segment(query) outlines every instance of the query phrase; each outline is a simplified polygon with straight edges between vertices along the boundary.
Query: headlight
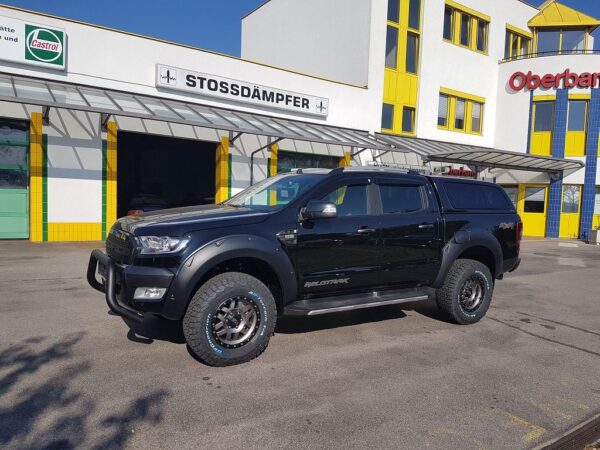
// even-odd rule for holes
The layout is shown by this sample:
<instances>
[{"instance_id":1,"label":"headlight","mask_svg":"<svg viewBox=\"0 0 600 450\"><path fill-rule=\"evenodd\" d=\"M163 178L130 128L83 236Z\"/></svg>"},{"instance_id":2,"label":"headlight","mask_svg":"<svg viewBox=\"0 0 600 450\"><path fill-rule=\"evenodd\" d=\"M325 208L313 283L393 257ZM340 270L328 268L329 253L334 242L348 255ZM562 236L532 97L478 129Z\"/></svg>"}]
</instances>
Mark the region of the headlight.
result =
<instances>
[{"instance_id":1,"label":"headlight","mask_svg":"<svg viewBox=\"0 0 600 450\"><path fill-rule=\"evenodd\" d=\"M140 249L140 254L171 254L179 252L186 248L190 241L189 238L158 237L158 236L141 236L136 238Z\"/></svg>"}]
</instances>

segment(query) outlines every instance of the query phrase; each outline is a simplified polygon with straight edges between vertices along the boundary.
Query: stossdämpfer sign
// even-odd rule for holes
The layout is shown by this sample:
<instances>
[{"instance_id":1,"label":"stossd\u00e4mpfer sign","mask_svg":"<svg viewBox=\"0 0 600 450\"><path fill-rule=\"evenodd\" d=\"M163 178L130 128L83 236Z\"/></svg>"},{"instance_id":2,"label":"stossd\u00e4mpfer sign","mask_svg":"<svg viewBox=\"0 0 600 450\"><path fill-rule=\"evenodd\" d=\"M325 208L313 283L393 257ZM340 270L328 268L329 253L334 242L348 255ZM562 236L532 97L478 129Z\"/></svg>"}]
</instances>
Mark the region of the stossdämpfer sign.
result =
<instances>
[{"instance_id":1,"label":"stossd\u00e4mpfer sign","mask_svg":"<svg viewBox=\"0 0 600 450\"><path fill-rule=\"evenodd\" d=\"M237 102L249 103L265 107L285 110L303 114L316 115L326 117L329 111L329 99L288 91L244 81L217 76L158 64L156 68L156 87L177 90L209 97L215 97Z\"/></svg>"}]
</instances>

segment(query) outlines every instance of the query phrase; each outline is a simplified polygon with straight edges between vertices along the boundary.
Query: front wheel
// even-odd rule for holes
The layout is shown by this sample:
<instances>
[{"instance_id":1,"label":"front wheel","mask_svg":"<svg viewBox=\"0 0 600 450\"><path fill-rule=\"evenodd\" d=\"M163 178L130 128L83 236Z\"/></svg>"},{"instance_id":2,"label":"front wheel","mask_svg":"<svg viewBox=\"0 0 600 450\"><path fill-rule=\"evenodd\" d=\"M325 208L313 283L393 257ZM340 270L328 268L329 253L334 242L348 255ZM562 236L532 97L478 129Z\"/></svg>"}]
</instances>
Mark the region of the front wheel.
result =
<instances>
[{"instance_id":1,"label":"front wheel","mask_svg":"<svg viewBox=\"0 0 600 450\"><path fill-rule=\"evenodd\" d=\"M468 259L457 259L452 265L441 288L437 292L437 305L453 322L464 325L476 323L484 317L490 305L493 292L494 284L489 268L481 262Z\"/></svg>"},{"instance_id":2,"label":"front wheel","mask_svg":"<svg viewBox=\"0 0 600 450\"><path fill-rule=\"evenodd\" d=\"M202 361L212 366L227 366L246 362L260 355L266 348L275 328L277 313L275 301L269 289L259 280L247 274L234 272L228 272L213 277L200 287L192 299L183 320L183 330L188 345L193 353Z\"/></svg>"}]
</instances>

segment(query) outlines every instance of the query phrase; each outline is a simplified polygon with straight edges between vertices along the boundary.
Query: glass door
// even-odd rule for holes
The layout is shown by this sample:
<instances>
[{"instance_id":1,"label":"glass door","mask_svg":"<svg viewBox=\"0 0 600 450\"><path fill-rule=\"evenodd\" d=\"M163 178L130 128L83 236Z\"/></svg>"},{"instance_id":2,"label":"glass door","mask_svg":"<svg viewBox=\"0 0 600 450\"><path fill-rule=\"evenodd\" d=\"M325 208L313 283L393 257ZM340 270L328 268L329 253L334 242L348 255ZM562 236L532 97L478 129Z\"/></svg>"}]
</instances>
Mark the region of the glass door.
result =
<instances>
[{"instance_id":1,"label":"glass door","mask_svg":"<svg viewBox=\"0 0 600 450\"><path fill-rule=\"evenodd\" d=\"M29 235L29 157L28 126L27 122L6 120L0 119L0 239L27 239Z\"/></svg>"},{"instance_id":2,"label":"glass door","mask_svg":"<svg viewBox=\"0 0 600 450\"><path fill-rule=\"evenodd\" d=\"M577 185L564 185L563 190L561 211L560 230L559 236L562 238L577 239L579 238L580 227L581 193L581 186Z\"/></svg>"}]
</instances>

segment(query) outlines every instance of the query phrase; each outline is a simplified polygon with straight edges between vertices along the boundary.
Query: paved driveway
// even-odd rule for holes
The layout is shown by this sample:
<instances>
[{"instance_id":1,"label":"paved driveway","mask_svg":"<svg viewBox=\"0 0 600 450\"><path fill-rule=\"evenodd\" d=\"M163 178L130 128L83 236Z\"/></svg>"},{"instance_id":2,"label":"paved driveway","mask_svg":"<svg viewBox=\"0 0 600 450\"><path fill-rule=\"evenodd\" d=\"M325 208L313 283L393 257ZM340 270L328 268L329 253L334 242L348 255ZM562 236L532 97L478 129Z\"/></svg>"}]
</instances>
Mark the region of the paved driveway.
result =
<instances>
[{"instance_id":1,"label":"paved driveway","mask_svg":"<svg viewBox=\"0 0 600 450\"><path fill-rule=\"evenodd\" d=\"M89 251L95 244L40 244L0 241L0 447L17 448L406 448L526 448L545 441L600 411L600 247L553 241L525 241L522 268L499 283L488 317L476 326L462 327L442 321L433 304L404 305L280 323L266 353L249 364L227 368L209 368L190 357L177 324L151 318L131 329L121 318L108 314L101 295L87 286L84 276Z\"/></svg>"}]
</instances>

